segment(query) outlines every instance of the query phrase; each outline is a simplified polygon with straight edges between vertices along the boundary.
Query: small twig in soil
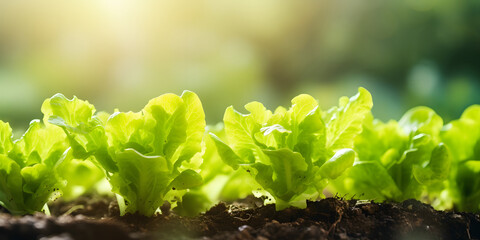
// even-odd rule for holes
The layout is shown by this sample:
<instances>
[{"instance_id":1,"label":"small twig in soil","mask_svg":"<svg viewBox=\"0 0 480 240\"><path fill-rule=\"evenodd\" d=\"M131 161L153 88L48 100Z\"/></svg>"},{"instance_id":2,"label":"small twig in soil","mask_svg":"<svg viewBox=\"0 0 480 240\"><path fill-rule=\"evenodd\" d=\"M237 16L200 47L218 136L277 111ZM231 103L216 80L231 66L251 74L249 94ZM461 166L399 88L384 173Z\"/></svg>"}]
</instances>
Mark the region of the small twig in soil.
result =
<instances>
[{"instance_id":1,"label":"small twig in soil","mask_svg":"<svg viewBox=\"0 0 480 240\"><path fill-rule=\"evenodd\" d=\"M252 214L247 214L249 213L245 214L248 215L248 218L245 219L240 217L232 217L235 219L239 220L243 222L246 222L250 220L252 216Z\"/></svg>"}]
</instances>

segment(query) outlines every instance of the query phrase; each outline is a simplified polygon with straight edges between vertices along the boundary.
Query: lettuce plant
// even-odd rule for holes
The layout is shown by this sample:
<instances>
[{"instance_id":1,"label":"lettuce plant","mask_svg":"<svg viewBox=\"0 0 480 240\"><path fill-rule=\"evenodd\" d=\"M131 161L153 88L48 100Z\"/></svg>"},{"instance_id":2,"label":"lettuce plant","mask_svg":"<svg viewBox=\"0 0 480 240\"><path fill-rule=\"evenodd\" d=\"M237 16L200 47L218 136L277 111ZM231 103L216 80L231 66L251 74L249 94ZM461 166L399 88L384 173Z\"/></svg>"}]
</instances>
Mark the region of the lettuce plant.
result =
<instances>
[{"instance_id":1,"label":"lettuce plant","mask_svg":"<svg viewBox=\"0 0 480 240\"><path fill-rule=\"evenodd\" d=\"M450 147L453 157L452 172L449 176L448 192L449 192L448 198L452 200L456 209L463 211L480 212L480 105L472 105L464 111L460 119L452 121L444 127L441 133L442 140Z\"/></svg>"},{"instance_id":2,"label":"lettuce plant","mask_svg":"<svg viewBox=\"0 0 480 240\"><path fill-rule=\"evenodd\" d=\"M213 134L211 135L216 144L217 149L224 162L233 168L248 172L262 188L255 194L267 196L267 201L275 202L277 210L290 206L305 208L307 199L317 199L329 180L338 177L346 169L352 165L355 157L353 150L353 138L361 132L362 121L372 106L371 94L361 87L358 94L351 98L342 97L339 102L339 106L323 112L314 98L305 94L299 95L292 100L292 105L288 110L279 106L273 113L258 102L250 102L244 107L250 114L243 114L238 112L231 107L227 108L224 117L225 130L228 144Z\"/></svg>"},{"instance_id":3,"label":"lettuce plant","mask_svg":"<svg viewBox=\"0 0 480 240\"><path fill-rule=\"evenodd\" d=\"M12 141L12 131L8 123L0 122L0 204L7 209L13 214L29 214L40 211L43 209L48 213L48 209L47 202L59 196L59 188L63 186L63 182L56 174L56 169L64 158L64 153L68 147L65 140L66 136L61 130L54 126L42 124L39 120L33 120L28 129L22 137L16 141Z\"/></svg>"},{"instance_id":4,"label":"lettuce plant","mask_svg":"<svg viewBox=\"0 0 480 240\"><path fill-rule=\"evenodd\" d=\"M432 110L426 107L417 107L409 111L397 122L392 120L386 123L376 120L371 116L365 122L362 133L355 140L355 150L358 154L358 158L353 167L347 171L345 175L335 181L332 185L336 191L345 194L352 194L368 199L382 200L387 199L399 201L411 198L419 199L427 187L446 180L450 171L451 158L447 146L440 141L440 131L443 125L443 120Z\"/></svg>"},{"instance_id":5,"label":"lettuce plant","mask_svg":"<svg viewBox=\"0 0 480 240\"><path fill-rule=\"evenodd\" d=\"M87 102L74 98L70 100L61 95L56 95L44 102L42 109L49 123L56 125L62 128L66 134L74 156L80 159L91 159L104 170L106 176L112 187L112 191L116 193L122 215L126 213L138 213L148 216L152 215L165 200L175 201L180 200L186 189L199 185L202 181L201 176L196 172L201 161L200 155L202 138L205 130L204 112L200 101L194 92L185 91L181 96L166 94L153 99L139 112L115 112L106 121L102 121L102 117L95 115L95 108Z\"/></svg>"}]
</instances>

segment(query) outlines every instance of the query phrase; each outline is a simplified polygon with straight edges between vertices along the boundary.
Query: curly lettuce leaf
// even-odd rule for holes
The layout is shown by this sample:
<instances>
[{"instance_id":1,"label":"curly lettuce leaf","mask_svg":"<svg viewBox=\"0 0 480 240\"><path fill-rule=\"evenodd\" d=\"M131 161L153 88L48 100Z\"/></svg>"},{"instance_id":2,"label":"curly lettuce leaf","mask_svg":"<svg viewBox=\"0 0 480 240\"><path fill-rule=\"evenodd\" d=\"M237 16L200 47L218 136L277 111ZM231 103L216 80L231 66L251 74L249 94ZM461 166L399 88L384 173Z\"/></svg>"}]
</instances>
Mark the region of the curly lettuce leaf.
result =
<instances>
[{"instance_id":1,"label":"curly lettuce leaf","mask_svg":"<svg viewBox=\"0 0 480 240\"><path fill-rule=\"evenodd\" d=\"M346 169L354 164L355 156L355 152L351 149L341 149L335 153L335 155L322 165L321 165L319 169L319 173L322 177L330 179L335 179L342 175L344 171L344 169Z\"/></svg>"},{"instance_id":2,"label":"curly lettuce leaf","mask_svg":"<svg viewBox=\"0 0 480 240\"><path fill-rule=\"evenodd\" d=\"M353 148L354 139L362 130L362 124L364 119L371 109L373 105L371 94L364 88L359 88L357 94L349 99L345 97L340 98L338 107L331 108L327 113L328 118L325 119L327 127L326 134L327 141L326 142L326 148L333 151L345 148Z\"/></svg>"},{"instance_id":3,"label":"curly lettuce leaf","mask_svg":"<svg viewBox=\"0 0 480 240\"><path fill-rule=\"evenodd\" d=\"M28 212L34 212L41 211L47 202L56 198L59 196L58 190L64 185L57 176L55 170L42 163L33 165L22 168L20 172L22 176L23 180L23 188L24 202Z\"/></svg>"},{"instance_id":4,"label":"curly lettuce leaf","mask_svg":"<svg viewBox=\"0 0 480 240\"><path fill-rule=\"evenodd\" d=\"M169 174L167 162L163 156L146 156L132 149L126 149L125 151L117 154L115 158L119 168L119 172L112 175L110 182L112 186L112 191L121 195L125 200L127 205L125 211L132 213L137 211L142 214L150 217L163 202L163 197L171 180Z\"/></svg>"},{"instance_id":5,"label":"curly lettuce leaf","mask_svg":"<svg viewBox=\"0 0 480 240\"><path fill-rule=\"evenodd\" d=\"M86 159L91 156L95 156L95 160L106 170L106 173L117 171L116 165L107 151L108 148L104 125L102 121L103 113L101 118L95 115L95 107L87 101L81 100L74 96L71 100L61 94L57 94L45 100L41 108L44 118L44 123L55 125L63 129L67 136L68 141L71 148L73 157L77 159Z\"/></svg>"},{"instance_id":6,"label":"curly lettuce leaf","mask_svg":"<svg viewBox=\"0 0 480 240\"><path fill-rule=\"evenodd\" d=\"M51 125L44 125L38 120L32 120L28 129L22 137L14 142L14 146L9 155L12 159L16 160L18 164L22 167L33 165L39 163L44 163L51 168L56 167L65 151L67 150L68 146L66 142L66 136L61 129Z\"/></svg>"},{"instance_id":7,"label":"curly lettuce leaf","mask_svg":"<svg viewBox=\"0 0 480 240\"><path fill-rule=\"evenodd\" d=\"M110 116L105 126L106 134L108 138L108 145L111 151L121 151L128 148L132 148L141 153L148 154L153 152L153 144L154 135L147 126L147 122L141 112L136 113L132 112L116 112Z\"/></svg>"},{"instance_id":8,"label":"curly lettuce leaf","mask_svg":"<svg viewBox=\"0 0 480 240\"><path fill-rule=\"evenodd\" d=\"M450 173L451 163L451 157L448 149L445 144L441 143L436 147L434 148L431 154L431 158L429 162L424 168L419 165L413 165L413 174L416 180L421 184L425 185L429 185L439 181L442 181L447 179Z\"/></svg>"},{"instance_id":9,"label":"curly lettuce leaf","mask_svg":"<svg viewBox=\"0 0 480 240\"><path fill-rule=\"evenodd\" d=\"M370 161L360 162L361 161L355 163L353 167L347 170L345 174L335 182L336 189L341 193L354 195L355 197L365 199L374 199L378 201L385 199L397 199L401 197L402 191L397 186L393 178L383 166L378 161Z\"/></svg>"},{"instance_id":10,"label":"curly lettuce leaf","mask_svg":"<svg viewBox=\"0 0 480 240\"><path fill-rule=\"evenodd\" d=\"M300 153L294 152L289 149L282 148L277 150L264 150L264 153L268 156L271 161L271 166L268 166L258 163L259 166L253 165L252 167L258 170L255 178L266 191L273 193L272 195L278 200L277 207L281 209L287 207L289 200L293 198L293 197L302 193L309 187L312 176L312 169L305 160ZM283 201L285 201L286 206L282 206Z\"/></svg>"},{"instance_id":11,"label":"curly lettuce leaf","mask_svg":"<svg viewBox=\"0 0 480 240\"><path fill-rule=\"evenodd\" d=\"M11 127L10 127L9 123L6 123L0 120L0 154L8 154L9 151L13 148L12 131Z\"/></svg>"}]
</instances>

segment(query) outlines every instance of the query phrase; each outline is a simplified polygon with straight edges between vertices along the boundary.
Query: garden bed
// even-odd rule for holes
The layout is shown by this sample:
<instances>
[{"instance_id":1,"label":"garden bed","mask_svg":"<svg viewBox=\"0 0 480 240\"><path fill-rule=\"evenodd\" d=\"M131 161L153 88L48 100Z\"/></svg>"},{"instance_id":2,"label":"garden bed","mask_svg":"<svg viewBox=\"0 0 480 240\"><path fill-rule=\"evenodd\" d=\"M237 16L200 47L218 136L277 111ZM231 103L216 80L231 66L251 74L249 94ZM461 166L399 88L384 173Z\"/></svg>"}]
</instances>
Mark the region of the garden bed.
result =
<instances>
[{"instance_id":1,"label":"garden bed","mask_svg":"<svg viewBox=\"0 0 480 240\"><path fill-rule=\"evenodd\" d=\"M42 106L44 121L34 120L21 138L14 141L9 123L0 122L0 205L9 211L0 215L0 239L290 239L480 239L479 211L480 201L480 121L480 105L474 105L465 110L461 118L445 125L441 117L428 107L417 107L408 111L399 121L382 122L374 119L370 111L373 104L371 95L365 88L359 88L358 94L350 98L342 96L338 106L322 112L313 96L302 94L294 98L289 109L281 107L273 112L268 110L259 102L251 102L244 107L251 113L243 114L230 107L226 109L223 125L207 127L201 102L195 93L186 90L181 96L165 94L153 99L139 112L96 113L94 106L78 98L68 99L59 93L46 100ZM318 199L322 192L327 192L376 200L391 199L390 204L331 198L313 202L307 200ZM433 204L436 209L452 208L465 213L437 211L417 200ZM227 199L235 202L217 204L201 215L211 204ZM43 209L50 209L51 217L36 213ZM172 211L165 203L181 203ZM252 193L264 200L251 197L239 200ZM99 197L103 194L117 198ZM67 203L61 199L75 199ZM160 207L162 214L155 214Z\"/></svg>"},{"instance_id":2,"label":"garden bed","mask_svg":"<svg viewBox=\"0 0 480 240\"><path fill-rule=\"evenodd\" d=\"M408 200L401 203L380 203L329 198L314 202L309 202L306 209L289 208L276 212L274 205L263 205L260 199L248 198L231 204L219 203L204 214L191 218L178 216L164 205L163 209L164 213L151 217L136 215L119 216L117 203L112 199L84 197L70 203L58 201L51 205L52 217L40 213L19 217L4 213L0 214L0 239L166 239L364 239L480 239L480 216L477 214L435 210L430 206L415 200Z\"/></svg>"}]
</instances>

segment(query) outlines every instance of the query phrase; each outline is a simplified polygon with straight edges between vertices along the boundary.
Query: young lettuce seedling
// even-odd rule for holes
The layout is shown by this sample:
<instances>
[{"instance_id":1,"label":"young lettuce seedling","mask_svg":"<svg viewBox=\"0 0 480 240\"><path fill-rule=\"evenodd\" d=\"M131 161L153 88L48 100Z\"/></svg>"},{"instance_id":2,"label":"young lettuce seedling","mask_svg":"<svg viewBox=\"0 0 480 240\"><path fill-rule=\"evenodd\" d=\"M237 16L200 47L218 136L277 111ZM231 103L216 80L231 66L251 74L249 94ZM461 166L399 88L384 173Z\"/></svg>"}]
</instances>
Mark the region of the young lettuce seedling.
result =
<instances>
[{"instance_id":1,"label":"young lettuce seedling","mask_svg":"<svg viewBox=\"0 0 480 240\"><path fill-rule=\"evenodd\" d=\"M95 108L87 102L74 98L70 100L61 95L56 95L45 101L42 110L50 123L62 127L67 135L74 157L84 159L94 157L96 163L104 169L106 176L112 187L112 191L116 193L120 208L121 214L137 212L150 217L165 200L180 200L186 189L202 184L202 177L196 172L201 162L200 156L202 139L205 129L205 118L201 103L197 95L192 92L186 91L181 96L166 94L153 99L139 112L117 112L113 114L104 122L101 117L94 116Z\"/></svg>"},{"instance_id":2,"label":"young lettuce seedling","mask_svg":"<svg viewBox=\"0 0 480 240\"><path fill-rule=\"evenodd\" d=\"M354 163L355 154L352 149L354 137L361 132L362 123L366 114L370 112L372 101L370 93L363 88L359 88L359 93L352 98L342 97L339 102L339 106L333 108L326 112L321 111L316 100L311 96L304 94L295 97L292 101L292 105L288 110L282 107L277 108L273 113L258 102L250 102L244 108L251 113L247 114L238 113L231 107L227 108L224 117L225 130L228 144L213 134L211 135L216 144L217 150L223 161L235 169L240 168L248 172L263 189L254 193L265 196L276 203L276 209L280 210L290 206L306 208L306 200L318 198L330 179L334 179Z\"/></svg>"},{"instance_id":3,"label":"young lettuce seedling","mask_svg":"<svg viewBox=\"0 0 480 240\"><path fill-rule=\"evenodd\" d=\"M48 209L47 202L59 196L59 188L63 186L63 182L56 176L56 169L64 158L64 153L68 147L65 140L66 137L62 130L52 125L44 125L38 120L33 120L28 129L22 137L16 141L12 141L12 131L8 123L0 122L0 204L7 209L13 214L17 215L30 214L43 210L48 214Z\"/></svg>"},{"instance_id":4,"label":"young lettuce seedling","mask_svg":"<svg viewBox=\"0 0 480 240\"><path fill-rule=\"evenodd\" d=\"M448 194L448 198L453 200L454 207L459 211L480 212L480 105L472 105L464 111L460 119L452 121L443 128L441 134L442 140L450 147L453 157L452 172L449 177Z\"/></svg>"},{"instance_id":5,"label":"young lettuce seedling","mask_svg":"<svg viewBox=\"0 0 480 240\"><path fill-rule=\"evenodd\" d=\"M402 201L411 198L418 199L426 189L447 179L450 169L451 157L445 144L441 143L439 134L444 121L432 110L426 107L417 107L409 111L397 122L392 120L387 123L383 123L369 116L369 120L365 122L362 133L356 138L354 150L358 153L358 161L340 178L333 183L334 189L343 194L353 194L369 199L381 200L388 199Z\"/></svg>"}]
</instances>

